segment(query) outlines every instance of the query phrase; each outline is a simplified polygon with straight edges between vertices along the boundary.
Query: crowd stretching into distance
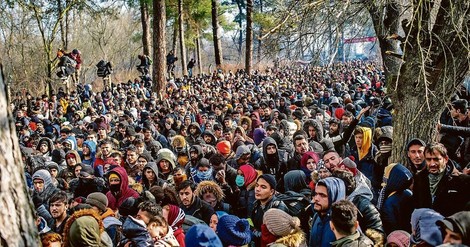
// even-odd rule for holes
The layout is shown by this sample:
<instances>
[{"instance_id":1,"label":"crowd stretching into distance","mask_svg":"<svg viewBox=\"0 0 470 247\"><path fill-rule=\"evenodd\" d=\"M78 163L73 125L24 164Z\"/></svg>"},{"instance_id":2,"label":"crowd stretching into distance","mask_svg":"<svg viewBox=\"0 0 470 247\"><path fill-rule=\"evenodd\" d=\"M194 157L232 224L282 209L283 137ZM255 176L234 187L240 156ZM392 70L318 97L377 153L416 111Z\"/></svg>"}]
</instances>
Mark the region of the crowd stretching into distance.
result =
<instances>
[{"instance_id":1,"label":"crowd stretching into distance","mask_svg":"<svg viewBox=\"0 0 470 247\"><path fill-rule=\"evenodd\" d=\"M27 92L16 93L11 100L24 164L24 174L36 212L36 222L43 246L173 246L273 246L299 247L310 246L470 246L469 178L467 166L470 162L470 119L467 113L468 103L462 96L455 95L448 109L442 115L438 128L441 134L440 143L417 139L393 140L392 114L393 104L386 94L385 76L382 67L372 62L352 61L327 67L301 66L274 67L248 75L242 70L193 75L170 80L161 100L157 92L152 92L148 76L114 84L99 92L86 83L78 82L76 91L68 93L62 87L48 96L34 97ZM390 163L392 146L398 142L406 146L402 163ZM147 73L149 64L142 56L144 69L139 71Z\"/></svg>"}]
</instances>

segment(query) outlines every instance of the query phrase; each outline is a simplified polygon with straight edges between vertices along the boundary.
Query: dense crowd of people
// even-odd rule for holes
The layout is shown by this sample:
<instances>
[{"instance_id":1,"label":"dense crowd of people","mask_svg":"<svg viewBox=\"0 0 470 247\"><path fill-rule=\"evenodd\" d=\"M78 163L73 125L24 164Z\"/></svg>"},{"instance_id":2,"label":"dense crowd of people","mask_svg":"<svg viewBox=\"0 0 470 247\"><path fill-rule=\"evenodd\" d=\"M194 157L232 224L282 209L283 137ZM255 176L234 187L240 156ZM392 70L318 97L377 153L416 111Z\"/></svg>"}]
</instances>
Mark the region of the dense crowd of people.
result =
<instances>
[{"instance_id":1,"label":"dense crowd of people","mask_svg":"<svg viewBox=\"0 0 470 247\"><path fill-rule=\"evenodd\" d=\"M50 95L36 98L29 94L16 94L11 103L16 117L16 126L25 165L24 173L37 214L37 225L43 246L178 246L383 246L437 246L443 244L470 245L470 224L469 201L470 178L466 166L470 161L468 101L454 97L449 111L443 113L438 127L444 135L440 143L429 143L417 138L406 140L406 163L389 162L393 143L392 103L386 94L385 78L381 67L373 62L354 61L326 67L292 67L274 68L248 75L241 70L170 79L162 101L141 79L111 85L98 93L89 85L81 85L77 91L67 93L62 88Z\"/></svg>"}]
</instances>

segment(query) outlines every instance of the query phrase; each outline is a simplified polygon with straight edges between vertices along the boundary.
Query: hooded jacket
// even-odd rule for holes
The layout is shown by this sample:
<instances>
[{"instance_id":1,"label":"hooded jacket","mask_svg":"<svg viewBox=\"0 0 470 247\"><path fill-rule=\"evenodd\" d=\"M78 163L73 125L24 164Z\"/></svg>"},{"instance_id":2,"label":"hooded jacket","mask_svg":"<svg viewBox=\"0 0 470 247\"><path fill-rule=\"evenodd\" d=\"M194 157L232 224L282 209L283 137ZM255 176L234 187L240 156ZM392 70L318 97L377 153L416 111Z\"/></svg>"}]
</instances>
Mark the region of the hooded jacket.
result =
<instances>
[{"instance_id":1,"label":"hooded jacket","mask_svg":"<svg viewBox=\"0 0 470 247\"><path fill-rule=\"evenodd\" d=\"M157 169L158 173L158 175L157 173L159 179L164 180L161 182L166 182L170 184L173 184L173 176L172 176L174 168L176 167L175 162L174 155L168 150L169 151L159 152L158 154L156 163L157 167L158 168L159 168L160 161L165 160L169 161L170 162L169 171L168 173L163 173L160 169ZM167 149L163 149L161 150L165 150Z\"/></svg>"},{"instance_id":2,"label":"hooded jacket","mask_svg":"<svg viewBox=\"0 0 470 247\"><path fill-rule=\"evenodd\" d=\"M409 222L413 208L412 207L413 204L412 199L412 193L409 189L412 183L412 174L406 167L398 163L397 165L393 166L389 172L387 181L380 194L378 207L380 211L383 224L386 234L390 234L393 230L403 230L410 232L411 230ZM380 204L383 200L383 205Z\"/></svg>"},{"instance_id":3,"label":"hooded jacket","mask_svg":"<svg viewBox=\"0 0 470 247\"><path fill-rule=\"evenodd\" d=\"M92 167L94 167L94 163L96 154L96 143L93 141L88 140L84 142L83 145L88 147L90 150L90 157L92 157L88 160L85 160L85 158L82 154L82 163L88 165Z\"/></svg>"},{"instance_id":4,"label":"hooded jacket","mask_svg":"<svg viewBox=\"0 0 470 247\"><path fill-rule=\"evenodd\" d=\"M109 174L113 173L117 174L120 178L121 182L120 184L120 188L119 192L115 193L114 194L111 190L106 193L106 197L108 198L108 207L114 210L116 210L126 199L130 197L137 198L139 197L139 194L135 191L133 189L129 188L129 183L127 173L123 167L116 167L107 174L107 178L109 179Z\"/></svg>"},{"instance_id":5,"label":"hooded jacket","mask_svg":"<svg viewBox=\"0 0 470 247\"><path fill-rule=\"evenodd\" d=\"M112 243L108 235L104 232L104 228L103 223L100 217L94 210L90 209L83 209L76 212L68 219L64 228L63 241L65 247L94 246L112 246Z\"/></svg>"},{"instance_id":6,"label":"hooded jacket","mask_svg":"<svg viewBox=\"0 0 470 247\"><path fill-rule=\"evenodd\" d=\"M48 153L42 155L45 157L50 159L49 160L50 162L52 150L54 149L54 145L52 140L50 138L44 137L40 139L36 148L39 152L41 143L45 142L47 144L48 148Z\"/></svg>"},{"instance_id":7,"label":"hooded jacket","mask_svg":"<svg viewBox=\"0 0 470 247\"><path fill-rule=\"evenodd\" d=\"M410 244L414 246L423 242L423 241L431 246L436 246L441 245L443 241L441 232L439 228L436 223L444 218L441 214L431 209L427 208L421 208L413 211L411 218L411 227L413 233L410 238Z\"/></svg>"},{"instance_id":8,"label":"hooded jacket","mask_svg":"<svg viewBox=\"0 0 470 247\"><path fill-rule=\"evenodd\" d=\"M185 168L185 172L188 176L188 178L192 179L194 182L194 178L196 175L196 166L198 163L203 157L204 156L202 146L198 145L192 145L188 153L190 159L191 158L190 153L192 152L196 152L197 154L197 160L194 162L190 160L186 165Z\"/></svg>"},{"instance_id":9,"label":"hooded jacket","mask_svg":"<svg viewBox=\"0 0 470 247\"><path fill-rule=\"evenodd\" d=\"M305 240L305 235L302 231L298 231L296 232L288 235L277 239L274 243L270 244L269 247L289 247L293 246L300 247L305 247L307 246Z\"/></svg>"},{"instance_id":10,"label":"hooded jacket","mask_svg":"<svg viewBox=\"0 0 470 247\"><path fill-rule=\"evenodd\" d=\"M328 177L319 181L316 186L324 186L327 188L329 205L328 211L323 215L318 212L316 212L313 218L313 222L312 227L310 234L310 246L326 247L331 245L330 243L336 240L335 236L330 227L329 223L331 219L331 205L335 202L346 198L346 190L344 182L341 179L333 177Z\"/></svg>"},{"instance_id":11,"label":"hooded jacket","mask_svg":"<svg viewBox=\"0 0 470 247\"><path fill-rule=\"evenodd\" d=\"M286 163L287 159L287 155L284 150L280 150L275 140L270 137L268 137L263 140L262 144L263 150L262 148L263 156L259 158L254 167L263 172L263 174L271 174L275 176L278 185L277 189L281 189L278 187L283 187L284 183L283 181L285 173L287 173L287 165ZM276 153L272 155L268 155L266 150L268 145L274 145L276 149Z\"/></svg>"},{"instance_id":12,"label":"hooded jacket","mask_svg":"<svg viewBox=\"0 0 470 247\"><path fill-rule=\"evenodd\" d=\"M313 127L315 130L315 136L311 137L310 135L309 138L309 143L313 141L320 143L322 146L324 151L331 150L335 150L333 143L330 139L324 138L324 133L322 124L317 120L315 119L307 119L303 126L303 130L307 133L309 133L308 131L309 127Z\"/></svg>"},{"instance_id":13,"label":"hooded jacket","mask_svg":"<svg viewBox=\"0 0 470 247\"><path fill-rule=\"evenodd\" d=\"M470 246L470 212L466 211L462 211L464 212L459 212L448 217L441 221L438 221L438 225L441 226L441 230L444 224L446 228L449 228L448 223L452 224L451 225L450 230L454 232L459 233L462 235L462 244L468 246Z\"/></svg>"},{"instance_id":14,"label":"hooded jacket","mask_svg":"<svg viewBox=\"0 0 470 247\"><path fill-rule=\"evenodd\" d=\"M66 155L73 154L74 154L76 158L76 162L77 164L82 163L82 160L79 154L76 150L71 150L67 152L65 156L66 157L68 156Z\"/></svg>"},{"instance_id":15,"label":"hooded jacket","mask_svg":"<svg viewBox=\"0 0 470 247\"><path fill-rule=\"evenodd\" d=\"M205 130L201 135L201 137L208 136L210 136L212 140L210 143L205 143L210 145L212 146L216 146L217 142L217 139L212 131L208 130Z\"/></svg>"},{"instance_id":16,"label":"hooded jacket","mask_svg":"<svg viewBox=\"0 0 470 247\"><path fill-rule=\"evenodd\" d=\"M145 190L149 190L151 187L155 186L159 186L163 187L165 183L165 181L160 178L159 179L159 175L157 163L153 162L148 162L144 167L142 171L143 171L142 179L142 183L144 187ZM154 180L152 184L150 184L145 174L145 172L147 169L151 169L155 176Z\"/></svg>"},{"instance_id":17,"label":"hooded jacket","mask_svg":"<svg viewBox=\"0 0 470 247\"><path fill-rule=\"evenodd\" d=\"M185 243L186 247L221 247L223 246L221 241L214 231L208 226L203 224L198 224L193 226L188 230L186 234Z\"/></svg>"},{"instance_id":18,"label":"hooded jacket","mask_svg":"<svg viewBox=\"0 0 470 247\"><path fill-rule=\"evenodd\" d=\"M242 116L239 121L238 126L242 126L242 124L246 122L248 125L247 131L248 130L249 132L252 128L251 129L252 122L251 118L250 118L246 116Z\"/></svg>"},{"instance_id":19,"label":"hooded jacket","mask_svg":"<svg viewBox=\"0 0 470 247\"><path fill-rule=\"evenodd\" d=\"M32 196L33 202L39 216L43 217L47 221L48 225L52 225L53 219L51 215L48 210L49 206L48 204L49 200L58 190L53 183L50 173L46 170L42 169L35 172L32 177L32 180L41 179L44 183L44 189L40 192L34 190Z\"/></svg>"},{"instance_id":20,"label":"hooded jacket","mask_svg":"<svg viewBox=\"0 0 470 247\"><path fill-rule=\"evenodd\" d=\"M197 143L197 139L201 137L200 136L202 132L200 127L198 123L196 122L192 122L187 128L186 133L187 131L188 135L186 138L187 143L191 146L196 144ZM192 135L190 132L190 128L192 127L196 127L196 131L195 135Z\"/></svg>"}]
</instances>

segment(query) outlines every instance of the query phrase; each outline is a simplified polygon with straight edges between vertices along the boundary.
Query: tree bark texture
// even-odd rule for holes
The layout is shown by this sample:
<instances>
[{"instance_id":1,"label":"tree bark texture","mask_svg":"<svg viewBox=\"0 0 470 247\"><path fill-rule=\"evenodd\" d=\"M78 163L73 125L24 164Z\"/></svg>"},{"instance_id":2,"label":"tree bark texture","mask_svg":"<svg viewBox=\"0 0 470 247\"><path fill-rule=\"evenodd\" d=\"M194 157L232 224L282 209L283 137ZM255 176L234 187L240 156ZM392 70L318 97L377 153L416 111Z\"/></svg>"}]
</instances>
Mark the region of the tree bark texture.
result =
<instances>
[{"instance_id":1,"label":"tree bark texture","mask_svg":"<svg viewBox=\"0 0 470 247\"><path fill-rule=\"evenodd\" d=\"M253 9L253 0L247 0L246 9L246 39L245 60L245 71L247 74L251 74L252 64L253 43L253 25L252 21Z\"/></svg>"},{"instance_id":2,"label":"tree bark texture","mask_svg":"<svg viewBox=\"0 0 470 247\"><path fill-rule=\"evenodd\" d=\"M177 54L178 46L178 37L179 33L178 28L178 23L175 21L173 24L173 31L172 42L171 46L173 51L176 57Z\"/></svg>"},{"instance_id":3,"label":"tree bark texture","mask_svg":"<svg viewBox=\"0 0 470 247\"><path fill-rule=\"evenodd\" d=\"M196 46L197 59L196 64L197 62L198 70L199 74L202 74L202 65L201 60L202 62L201 55L201 50L200 37L200 33L199 29L197 29Z\"/></svg>"},{"instance_id":4,"label":"tree bark texture","mask_svg":"<svg viewBox=\"0 0 470 247\"><path fill-rule=\"evenodd\" d=\"M147 0L140 0L141 23L142 27L142 36L143 54L149 56L150 54L151 45L150 28L150 22L148 4Z\"/></svg>"},{"instance_id":5,"label":"tree bark texture","mask_svg":"<svg viewBox=\"0 0 470 247\"><path fill-rule=\"evenodd\" d=\"M154 92L157 92L161 100L162 99L166 85L166 58L166 43L165 38L166 34L165 30L166 22L166 17L165 0L153 0L153 9L154 13L153 24L154 31L153 32L153 44L154 42L153 50L154 48L153 57L153 72Z\"/></svg>"},{"instance_id":6,"label":"tree bark texture","mask_svg":"<svg viewBox=\"0 0 470 247\"><path fill-rule=\"evenodd\" d=\"M0 66L0 107L5 110L0 111L0 151L3 155L0 156L0 218L0 246L39 246L39 239L33 216L33 207L28 195L25 182L23 164L16 134L12 115L7 98L7 88L4 80L1 63Z\"/></svg>"},{"instance_id":7,"label":"tree bark texture","mask_svg":"<svg viewBox=\"0 0 470 247\"><path fill-rule=\"evenodd\" d=\"M186 51L184 33L184 21L183 4L183 0L178 0L178 12L179 34L180 52L183 77L184 76L188 74L187 70L186 55Z\"/></svg>"},{"instance_id":8,"label":"tree bark texture","mask_svg":"<svg viewBox=\"0 0 470 247\"><path fill-rule=\"evenodd\" d=\"M400 61L385 53L385 51L397 51L398 47L393 39L386 40L385 36L398 33L400 16L399 3L392 1L384 6L378 6L372 16L381 47L387 80L387 89L392 98L395 111L393 115L394 123L392 161L396 162L405 160L406 156L404 148L407 142L414 137L420 138L426 141L434 141L436 124L442 111L456 90L460 86L469 70L468 45L470 34L466 28L470 25L470 2L462 1L442 0L440 4L434 3L413 1L412 15L416 19L404 21L402 27L406 35L402 40L403 60L400 67ZM387 12L386 18L381 19L380 14L382 10ZM436 16L430 15L432 8L437 8ZM435 23L431 20L435 19Z\"/></svg>"},{"instance_id":9,"label":"tree bark texture","mask_svg":"<svg viewBox=\"0 0 470 247\"><path fill-rule=\"evenodd\" d=\"M211 14L212 16L212 26L213 32L214 52L216 67L220 69L223 65L223 58L221 45L221 41L219 37L219 30L218 5L218 1L216 0L211 0L212 10Z\"/></svg>"}]
</instances>

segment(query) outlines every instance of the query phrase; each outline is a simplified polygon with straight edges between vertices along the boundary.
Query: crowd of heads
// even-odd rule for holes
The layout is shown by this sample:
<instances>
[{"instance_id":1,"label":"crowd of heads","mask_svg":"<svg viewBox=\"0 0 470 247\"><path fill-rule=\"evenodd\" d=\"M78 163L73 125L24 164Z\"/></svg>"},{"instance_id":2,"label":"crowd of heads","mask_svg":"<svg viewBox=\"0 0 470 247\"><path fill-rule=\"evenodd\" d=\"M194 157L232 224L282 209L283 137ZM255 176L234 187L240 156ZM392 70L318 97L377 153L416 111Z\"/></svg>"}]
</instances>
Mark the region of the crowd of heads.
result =
<instances>
[{"instance_id":1,"label":"crowd of heads","mask_svg":"<svg viewBox=\"0 0 470 247\"><path fill-rule=\"evenodd\" d=\"M398 163L390 162L394 142L392 122L393 104L386 94L385 78L381 66L371 62L354 61L325 67L295 67L273 68L247 75L243 70L202 74L169 80L164 92L152 92L147 83L140 79L114 84L98 93L90 84L80 84L75 92L67 93L61 88L49 95L34 98L30 93L16 93L11 102L24 161L24 172L37 215L37 224L44 247L59 243L68 246L242 246L252 244L259 246L344 246L355 242L360 246L383 246L439 245L445 243L470 244L466 229L470 223L467 205L470 199L464 191L470 180L466 174L465 129L454 129L444 124L466 121L466 101L457 98L448 112L442 114L442 132L450 129L463 139L460 143L449 141L449 134L440 143L426 142L420 139L397 140L406 144L405 157Z\"/></svg>"}]
</instances>

